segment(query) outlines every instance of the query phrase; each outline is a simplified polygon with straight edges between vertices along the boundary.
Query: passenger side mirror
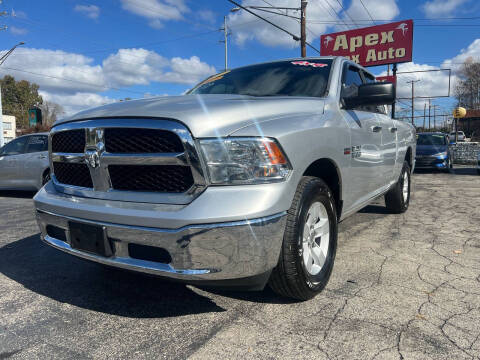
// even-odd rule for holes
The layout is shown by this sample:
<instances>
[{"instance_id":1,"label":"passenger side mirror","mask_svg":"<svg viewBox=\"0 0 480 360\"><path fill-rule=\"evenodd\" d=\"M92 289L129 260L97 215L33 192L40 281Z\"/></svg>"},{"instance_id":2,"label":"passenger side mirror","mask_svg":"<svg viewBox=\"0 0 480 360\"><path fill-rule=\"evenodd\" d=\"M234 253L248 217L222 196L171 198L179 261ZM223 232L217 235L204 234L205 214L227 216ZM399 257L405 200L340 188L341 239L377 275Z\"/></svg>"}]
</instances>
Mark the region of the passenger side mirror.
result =
<instances>
[{"instance_id":1,"label":"passenger side mirror","mask_svg":"<svg viewBox=\"0 0 480 360\"><path fill-rule=\"evenodd\" d=\"M346 109L353 109L359 106L369 106L388 105L392 104L395 100L395 86L391 83L381 82L376 83L361 84L358 88L358 92L356 96L348 97L343 98L344 103Z\"/></svg>"}]
</instances>

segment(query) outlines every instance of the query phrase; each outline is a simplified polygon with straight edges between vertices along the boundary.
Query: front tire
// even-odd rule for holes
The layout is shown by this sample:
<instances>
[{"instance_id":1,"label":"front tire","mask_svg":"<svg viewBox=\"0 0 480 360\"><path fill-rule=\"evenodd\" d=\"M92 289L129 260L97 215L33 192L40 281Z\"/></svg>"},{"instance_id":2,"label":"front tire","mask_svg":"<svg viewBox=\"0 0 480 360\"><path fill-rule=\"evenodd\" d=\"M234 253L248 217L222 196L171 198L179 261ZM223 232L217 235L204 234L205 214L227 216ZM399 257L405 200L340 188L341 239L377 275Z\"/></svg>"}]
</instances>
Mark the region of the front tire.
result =
<instances>
[{"instance_id":1,"label":"front tire","mask_svg":"<svg viewBox=\"0 0 480 360\"><path fill-rule=\"evenodd\" d=\"M411 174L410 167L407 161L404 161L400 177L394 187L385 194L385 203L387 208L390 212L398 214L403 213L408 209L410 197L411 179Z\"/></svg>"},{"instance_id":2,"label":"front tire","mask_svg":"<svg viewBox=\"0 0 480 360\"><path fill-rule=\"evenodd\" d=\"M324 181L315 177L303 177L298 186L291 206L287 214L287 223L278 264L273 270L269 282L270 287L279 295L300 300L308 300L320 293L327 283L333 268L337 243L337 215L333 194Z\"/></svg>"},{"instance_id":3,"label":"front tire","mask_svg":"<svg viewBox=\"0 0 480 360\"><path fill-rule=\"evenodd\" d=\"M51 178L50 171L48 170L46 171L45 171L42 177L42 186L43 186L49 182Z\"/></svg>"}]
</instances>

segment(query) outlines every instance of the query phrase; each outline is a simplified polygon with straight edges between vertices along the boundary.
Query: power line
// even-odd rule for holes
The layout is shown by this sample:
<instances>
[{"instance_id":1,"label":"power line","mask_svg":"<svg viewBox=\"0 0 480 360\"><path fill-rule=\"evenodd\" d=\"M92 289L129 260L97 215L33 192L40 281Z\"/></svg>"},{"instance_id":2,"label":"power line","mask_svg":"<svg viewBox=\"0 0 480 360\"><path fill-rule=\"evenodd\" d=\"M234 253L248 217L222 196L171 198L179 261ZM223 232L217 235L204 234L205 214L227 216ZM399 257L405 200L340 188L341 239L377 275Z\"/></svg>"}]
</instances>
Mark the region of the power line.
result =
<instances>
[{"instance_id":1,"label":"power line","mask_svg":"<svg viewBox=\"0 0 480 360\"><path fill-rule=\"evenodd\" d=\"M8 70L31 74L36 76L55 79L62 80L75 83L91 86L99 88L104 89L103 91L112 90L122 91L139 94L144 95L144 93L142 92L131 90L126 89L122 89L110 86L91 83L77 80L60 77L52 75L43 74L16 68L7 67L3 66L0 70L8 69Z\"/></svg>"},{"instance_id":2,"label":"power line","mask_svg":"<svg viewBox=\"0 0 480 360\"><path fill-rule=\"evenodd\" d=\"M480 24L415 24L415 27L479 27L480 25ZM358 24L354 23L347 23L343 21L341 22L337 21L319 20L310 20L310 23L316 24L339 25L341 24L353 26L358 26Z\"/></svg>"},{"instance_id":3,"label":"power line","mask_svg":"<svg viewBox=\"0 0 480 360\"><path fill-rule=\"evenodd\" d=\"M340 6L351 21L357 26L359 25L357 24L356 24L355 20L349 15L347 10L345 8L340 1L341 0L336 0L337 2Z\"/></svg>"},{"instance_id":4,"label":"power line","mask_svg":"<svg viewBox=\"0 0 480 360\"><path fill-rule=\"evenodd\" d=\"M439 21L460 20L473 20L480 19L480 16L476 17L447 17L427 18L412 18L412 20L417 21L434 21L438 20ZM391 19L369 19L371 20L365 19L355 19L356 22L369 22L372 20L378 22L390 22L393 20ZM316 19L314 19L310 21L314 21Z\"/></svg>"},{"instance_id":5,"label":"power line","mask_svg":"<svg viewBox=\"0 0 480 360\"><path fill-rule=\"evenodd\" d=\"M325 2L343 24L349 29L349 27L346 22L342 19L340 15L330 3L328 0L325 0ZM312 20L310 20L311 23L316 23ZM321 0L319 0L319 4L322 4ZM332 16L333 19L335 19L335 16Z\"/></svg>"},{"instance_id":6,"label":"power line","mask_svg":"<svg viewBox=\"0 0 480 360\"><path fill-rule=\"evenodd\" d=\"M363 1L364 0L360 0L360 2L363 7L372 21L375 26L376 24L376 23L373 18L369 11L365 5Z\"/></svg>"}]
</instances>

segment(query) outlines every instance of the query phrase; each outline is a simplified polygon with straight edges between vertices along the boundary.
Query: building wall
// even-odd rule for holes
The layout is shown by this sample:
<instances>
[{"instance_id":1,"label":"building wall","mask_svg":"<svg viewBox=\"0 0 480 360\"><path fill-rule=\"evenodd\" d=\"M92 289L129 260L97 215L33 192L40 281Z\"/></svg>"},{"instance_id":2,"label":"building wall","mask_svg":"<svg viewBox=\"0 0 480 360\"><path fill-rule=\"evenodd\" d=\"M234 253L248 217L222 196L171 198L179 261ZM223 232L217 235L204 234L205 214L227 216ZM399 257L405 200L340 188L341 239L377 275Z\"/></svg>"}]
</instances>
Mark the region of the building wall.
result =
<instances>
[{"instance_id":1,"label":"building wall","mask_svg":"<svg viewBox=\"0 0 480 360\"><path fill-rule=\"evenodd\" d=\"M15 117L10 115L4 115L2 116L3 120L3 130L4 142L7 143L12 140L16 137L16 124Z\"/></svg>"}]
</instances>

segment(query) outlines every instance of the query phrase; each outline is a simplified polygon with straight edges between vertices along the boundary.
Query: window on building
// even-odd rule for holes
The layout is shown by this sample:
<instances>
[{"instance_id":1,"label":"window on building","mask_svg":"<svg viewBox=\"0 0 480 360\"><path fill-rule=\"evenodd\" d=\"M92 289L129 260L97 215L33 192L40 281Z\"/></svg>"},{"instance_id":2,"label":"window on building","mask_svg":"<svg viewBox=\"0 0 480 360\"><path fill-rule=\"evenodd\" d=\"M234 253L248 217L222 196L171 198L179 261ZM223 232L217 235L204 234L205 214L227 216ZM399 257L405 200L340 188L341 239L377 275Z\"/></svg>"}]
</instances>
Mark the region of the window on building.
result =
<instances>
[{"instance_id":1,"label":"window on building","mask_svg":"<svg viewBox=\"0 0 480 360\"><path fill-rule=\"evenodd\" d=\"M6 130L12 130L12 123L10 122L3 122L3 129Z\"/></svg>"}]
</instances>

